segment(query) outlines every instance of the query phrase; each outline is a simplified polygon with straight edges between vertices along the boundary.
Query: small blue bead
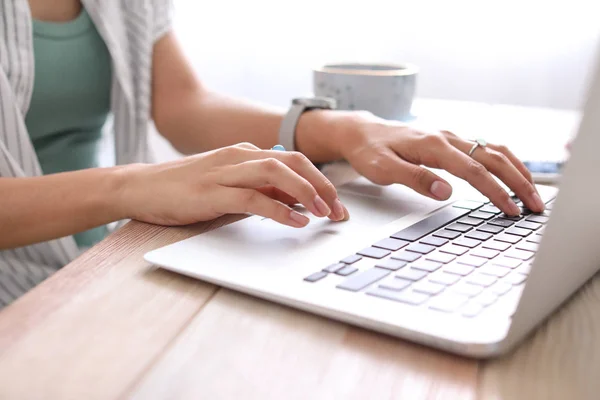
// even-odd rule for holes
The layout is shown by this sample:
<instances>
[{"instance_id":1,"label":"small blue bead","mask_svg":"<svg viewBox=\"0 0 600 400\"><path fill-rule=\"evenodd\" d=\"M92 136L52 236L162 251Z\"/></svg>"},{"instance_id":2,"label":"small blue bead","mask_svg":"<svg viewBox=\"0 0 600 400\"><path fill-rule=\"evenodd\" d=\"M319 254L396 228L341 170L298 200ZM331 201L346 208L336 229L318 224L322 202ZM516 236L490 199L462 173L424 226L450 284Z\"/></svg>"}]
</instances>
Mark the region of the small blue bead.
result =
<instances>
[{"instance_id":1,"label":"small blue bead","mask_svg":"<svg viewBox=\"0 0 600 400\"><path fill-rule=\"evenodd\" d=\"M272 150L279 151L286 151L286 148L285 150L284 146L277 144L279 145L275 145L272 149Z\"/></svg>"}]
</instances>

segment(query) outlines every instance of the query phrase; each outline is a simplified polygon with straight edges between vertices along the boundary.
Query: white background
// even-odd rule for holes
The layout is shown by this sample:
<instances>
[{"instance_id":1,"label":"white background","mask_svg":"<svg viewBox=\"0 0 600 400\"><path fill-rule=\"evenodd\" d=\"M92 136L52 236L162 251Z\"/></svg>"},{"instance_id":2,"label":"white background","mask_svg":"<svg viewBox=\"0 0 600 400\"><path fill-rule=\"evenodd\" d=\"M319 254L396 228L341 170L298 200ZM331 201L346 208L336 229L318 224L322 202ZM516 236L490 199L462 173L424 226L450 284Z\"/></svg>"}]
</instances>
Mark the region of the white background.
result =
<instances>
[{"instance_id":1,"label":"white background","mask_svg":"<svg viewBox=\"0 0 600 400\"><path fill-rule=\"evenodd\" d=\"M580 107L583 97L590 64L595 57L600 26L600 3L596 0L545 1L531 0L506 0L499 2L484 0L377 0L362 1L342 0L220 0L216 1L176 0L175 27L186 51L204 82L211 87L228 93L283 106L293 97L309 93L311 86L310 67L337 60L365 61L414 62L422 68L417 91L420 97L453 99L572 109Z\"/></svg>"}]
</instances>

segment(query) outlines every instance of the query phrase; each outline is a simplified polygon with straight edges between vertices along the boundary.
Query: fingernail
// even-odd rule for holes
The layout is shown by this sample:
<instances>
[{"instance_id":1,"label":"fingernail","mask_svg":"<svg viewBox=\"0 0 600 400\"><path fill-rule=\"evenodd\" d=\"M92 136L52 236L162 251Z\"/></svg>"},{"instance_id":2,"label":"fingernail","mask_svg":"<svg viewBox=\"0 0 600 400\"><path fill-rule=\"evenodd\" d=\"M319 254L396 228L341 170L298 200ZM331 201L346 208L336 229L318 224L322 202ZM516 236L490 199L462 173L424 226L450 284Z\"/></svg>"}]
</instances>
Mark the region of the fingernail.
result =
<instances>
[{"instance_id":1,"label":"fingernail","mask_svg":"<svg viewBox=\"0 0 600 400\"><path fill-rule=\"evenodd\" d=\"M319 214L318 216L323 217L324 217L328 216L331 212L331 210L325 202L321 197L317 195L314 200L314 205Z\"/></svg>"},{"instance_id":2,"label":"fingernail","mask_svg":"<svg viewBox=\"0 0 600 400\"><path fill-rule=\"evenodd\" d=\"M430 191L432 195L436 198L440 200L444 200L448 199L451 195L452 194L452 190L451 186L446 183L442 181L435 181L431 186Z\"/></svg>"},{"instance_id":3,"label":"fingernail","mask_svg":"<svg viewBox=\"0 0 600 400\"><path fill-rule=\"evenodd\" d=\"M520 209L510 197L508 197L506 203L507 207L509 211L509 215L514 216L520 215L521 211Z\"/></svg>"},{"instance_id":4,"label":"fingernail","mask_svg":"<svg viewBox=\"0 0 600 400\"><path fill-rule=\"evenodd\" d=\"M540 212L545 210L545 205L543 201L541 200L540 196L536 193L534 193L532 197L533 199L533 201L536 207Z\"/></svg>"},{"instance_id":5,"label":"fingernail","mask_svg":"<svg viewBox=\"0 0 600 400\"><path fill-rule=\"evenodd\" d=\"M299 227L303 227L307 225L310 221L309 218L298 212L294 210L291 210L289 216L290 221L291 221L293 226Z\"/></svg>"},{"instance_id":6,"label":"fingernail","mask_svg":"<svg viewBox=\"0 0 600 400\"><path fill-rule=\"evenodd\" d=\"M333 214L329 216L335 221L339 221L344 219L345 215L344 211L344 207L339 199L336 199L333 204Z\"/></svg>"},{"instance_id":7,"label":"fingernail","mask_svg":"<svg viewBox=\"0 0 600 400\"><path fill-rule=\"evenodd\" d=\"M349 212L345 206L344 207L344 219L342 220L346 221L350 219L350 215Z\"/></svg>"}]
</instances>

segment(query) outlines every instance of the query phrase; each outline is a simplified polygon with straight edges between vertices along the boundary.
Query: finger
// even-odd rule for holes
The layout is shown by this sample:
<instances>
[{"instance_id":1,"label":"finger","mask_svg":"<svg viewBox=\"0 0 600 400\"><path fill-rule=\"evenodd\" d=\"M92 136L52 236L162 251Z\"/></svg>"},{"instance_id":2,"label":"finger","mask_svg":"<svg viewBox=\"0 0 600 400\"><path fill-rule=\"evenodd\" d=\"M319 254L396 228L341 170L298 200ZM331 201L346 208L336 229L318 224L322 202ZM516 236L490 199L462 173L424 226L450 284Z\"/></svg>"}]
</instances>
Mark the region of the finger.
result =
<instances>
[{"instance_id":1,"label":"finger","mask_svg":"<svg viewBox=\"0 0 600 400\"><path fill-rule=\"evenodd\" d=\"M494 150L485 148L472 155L491 172L499 178L524 202L525 206L535 212L540 212L544 211L545 206L538 194L533 184L527 180L523 174L515 167L505 155Z\"/></svg>"},{"instance_id":2,"label":"finger","mask_svg":"<svg viewBox=\"0 0 600 400\"><path fill-rule=\"evenodd\" d=\"M266 159L253 160L238 164L226 166L220 169L217 178L217 183L224 186L256 189L267 185L275 187L296 199L315 215L319 217L324 217L329 215L331 211L325 202L318 194L315 188L303 177L298 174L285 164L274 158L264 158Z\"/></svg>"},{"instance_id":3,"label":"finger","mask_svg":"<svg viewBox=\"0 0 600 400\"><path fill-rule=\"evenodd\" d=\"M395 153L391 149L388 153L384 153L377 162L377 166L373 172L368 178L377 184L386 185L394 183L399 183L411 188L422 195L439 200L446 200L452 195L452 188L449 183L432 172L427 169L408 162L402 159Z\"/></svg>"},{"instance_id":4,"label":"finger","mask_svg":"<svg viewBox=\"0 0 600 400\"><path fill-rule=\"evenodd\" d=\"M516 167L505 155L486 146L476 148L471 157L477 161L496 176L510 188L524 202L525 206L535 212L542 212L545 207L534 186ZM453 144L461 150L468 152L472 148L473 143L461 139L457 139Z\"/></svg>"},{"instance_id":5,"label":"finger","mask_svg":"<svg viewBox=\"0 0 600 400\"><path fill-rule=\"evenodd\" d=\"M524 163L511 152L506 146L500 145L489 144L486 146L505 155L510 161L518 170L530 183L535 184L531 173L527 168Z\"/></svg>"},{"instance_id":6,"label":"finger","mask_svg":"<svg viewBox=\"0 0 600 400\"><path fill-rule=\"evenodd\" d=\"M343 220L345 217L344 207L339 199L337 192L334 186L302 153L296 152L287 152L267 150L254 151L242 148L226 148L221 153L225 164L238 164L246 161L270 158L277 159L285 164L298 174L305 178L316 190L320 197L331 211L329 218L335 221Z\"/></svg>"},{"instance_id":7,"label":"finger","mask_svg":"<svg viewBox=\"0 0 600 400\"><path fill-rule=\"evenodd\" d=\"M297 199L292 196L273 186L266 186L255 189L273 199L281 202L288 205L294 205L300 203Z\"/></svg>"},{"instance_id":8,"label":"finger","mask_svg":"<svg viewBox=\"0 0 600 400\"><path fill-rule=\"evenodd\" d=\"M446 170L452 174L465 180L487 197L489 198L491 202L508 215L520 215L520 210L508 194L494 179L484 166L449 143L432 150L438 154L436 157L436 165Z\"/></svg>"},{"instance_id":9,"label":"finger","mask_svg":"<svg viewBox=\"0 0 600 400\"><path fill-rule=\"evenodd\" d=\"M298 228L306 226L309 222L309 218L294 210L280 202L270 198L262 193L253 189L224 187L222 186L214 191L215 199L215 211L222 214L229 213L248 213L269 218L282 224Z\"/></svg>"}]
</instances>

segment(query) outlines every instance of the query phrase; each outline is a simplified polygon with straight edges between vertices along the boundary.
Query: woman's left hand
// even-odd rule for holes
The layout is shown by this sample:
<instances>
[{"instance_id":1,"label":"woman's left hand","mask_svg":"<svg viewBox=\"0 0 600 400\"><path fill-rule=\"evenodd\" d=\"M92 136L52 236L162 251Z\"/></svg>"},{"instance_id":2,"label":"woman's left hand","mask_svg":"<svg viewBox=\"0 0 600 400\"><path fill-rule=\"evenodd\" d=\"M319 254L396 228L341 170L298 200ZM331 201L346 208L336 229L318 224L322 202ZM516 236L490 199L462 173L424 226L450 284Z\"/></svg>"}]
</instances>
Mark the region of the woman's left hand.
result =
<instances>
[{"instance_id":1,"label":"woman's left hand","mask_svg":"<svg viewBox=\"0 0 600 400\"><path fill-rule=\"evenodd\" d=\"M474 143L461 138L449 131L425 131L395 122L383 120L366 113L360 116L355 124L351 134L347 132L340 149L341 154L357 171L376 184L387 185L394 183L403 184L426 196L439 200L448 199L452 192L451 186L444 180L423 166L442 169L467 181L506 214L517 215L521 212L509 195L493 177L494 175L507 185L523 202L525 206L535 212L542 212L545 207L533 183L532 176L523 163L505 146L490 144L476 149L471 157L467 155Z\"/></svg>"}]
</instances>

